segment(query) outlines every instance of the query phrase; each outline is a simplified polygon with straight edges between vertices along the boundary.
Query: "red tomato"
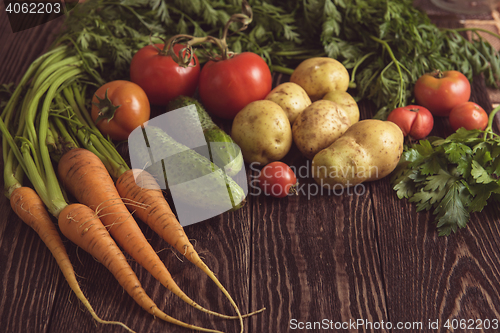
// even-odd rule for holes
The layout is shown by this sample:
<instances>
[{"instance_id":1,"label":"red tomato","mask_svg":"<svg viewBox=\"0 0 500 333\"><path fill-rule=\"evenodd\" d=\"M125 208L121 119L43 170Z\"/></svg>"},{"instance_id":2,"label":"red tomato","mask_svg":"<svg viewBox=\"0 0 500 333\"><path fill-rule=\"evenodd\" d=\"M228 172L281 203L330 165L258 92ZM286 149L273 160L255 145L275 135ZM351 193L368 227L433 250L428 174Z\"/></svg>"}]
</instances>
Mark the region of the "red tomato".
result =
<instances>
[{"instance_id":1,"label":"red tomato","mask_svg":"<svg viewBox=\"0 0 500 333\"><path fill-rule=\"evenodd\" d=\"M126 140L131 132L136 128L148 121L150 116L150 105L146 94L142 88L133 82L121 80L109 82L100 87L93 96L92 104L91 116L99 130L105 135L114 140Z\"/></svg>"},{"instance_id":2,"label":"red tomato","mask_svg":"<svg viewBox=\"0 0 500 333\"><path fill-rule=\"evenodd\" d=\"M483 130L487 127L488 121L488 115L484 109L480 106L473 102L466 102L461 104L454 107L451 111L449 117L449 121L452 128L456 131L458 128L463 127L468 130L477 129Z\"/></svg>"},{"instance_id":3,"label":"red tomato","mask_svg":"<svg viewBox=\"0 0 500 333\"><path fill-rule=\"evenodd\" d=\"M432 73L425 74L416 81L414 89L414 93L417 104L421 105L426 108L435 116L448 116L452 108L457 105L468 101L471 94L471 88L470 83L466 76L457 71L436 71Z\"/></svg>"},{"instance_id":4,"label":"red tomato","mask_svg":"<svg viewBox=\"0 0 500 333\"><path fill-rule=\"evenodd\" d=\"M265 61L257 54L249 52L243 52L225 60L215 61L208 61L203 67L201 71L199 85L199 93L202 103L209 112L219 117L227 119L233 119L240 110L251 102L258 100L264 99L271 90L272 86L272 76L269 68Z\"/></svg>"},{"instance_id":5,"label":"red tomato","mask_svg":"<svg viewBox=\"0 0 500 333\"><path fill-rule=\"evenodd\" d=\"M429 110L423 107L415 105L408 105L410 106L401 107L394 109L388 116L387 120L393 122L399 126L405 136L410 136L414 139L418 140L424 138L429 135L433 128L434 122L433 116Z\"/></svg>"},{"instance_id":6,"label":"red tomato","mask_svg":"<svg viewBox=\"0 0 500 333\"><path fill-rule=\"evenodd\" d=\"M160 105L166 105L173 99L181 95L187 96L191 96L195 93L198 83L200 72L200 66L195 54L188 67L183 67L178 64L168 55L163 55L152 45L148 45L139 50L132 59L130 66L130 75L131 81L136 83L143 88L147 95L151 104ZM177 55L184 46L180 44L174 44L174 51ZM155 44L159 49L163 50L164 44Z\"/></svg>"},{"instance_id":7,"label":"red tomato","mask_svg":"<svg viewBox=\"0 0 500 333\"><path fill-rule=\"evenodd\" d=\"M292 188L296 185L297 181L296 176L294 172L287 164L277 161L279 162L272 162L267 165L262 169L258 179L261 188L265 194L279 198L285 197L291 192Z\"/></svg>"}]
</instances>

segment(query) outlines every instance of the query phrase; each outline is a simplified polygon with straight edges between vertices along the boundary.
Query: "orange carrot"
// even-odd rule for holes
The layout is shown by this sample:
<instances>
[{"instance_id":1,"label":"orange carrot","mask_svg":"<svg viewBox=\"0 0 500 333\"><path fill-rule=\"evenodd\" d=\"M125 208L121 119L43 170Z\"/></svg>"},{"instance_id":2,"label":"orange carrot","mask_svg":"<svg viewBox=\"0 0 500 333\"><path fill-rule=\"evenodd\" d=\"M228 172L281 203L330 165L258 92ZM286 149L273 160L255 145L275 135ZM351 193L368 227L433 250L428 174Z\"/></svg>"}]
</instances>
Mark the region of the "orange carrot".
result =
<instances>
[{"instance_id":1,"label":"orange carrot","mask_svg":"<svg viewBox=\"0 0 500 333\"><path fill-rule=\"evenodd\" d=\"M61 231L67 238L93 256L105 266L113 274L120 284L125 290L141 307L154 316L171 323L184 327L196 330L208 332L220 332L220 331L208 329L185 323L167 315L159 309L151 298L146 293L136 275L128 263L126 258L105 227L97 215L97 213L88 207L79 203L69 205L61 211L58 220L59 227Z\"/></svg>"},{"instance_id":2,"label":"orange carrot","mask_svg":"<svg viewBox=\"0 0 500 333\"><path fill-rule=\"evenodd\" d=\"M231 318L240 318L247 317L265 310L265 308L242 316L236 304L230 295L211 270L202 260L197 252L189 240L183 228L173 213L160 188L154 177L146 171L135 169L129 169L122 174L118 179L116 183L116 187L120 195L130 201L137 204L129 206L136 216L144 222L167 242L210 277L217 285L233 306L239 315Z\"/></svg>"},{"instance_id":3,"label":"orange carrot","mask_svg":"<svg viewBox=\"0 0 500 333\"><path fill-rule=\"evenodd\" d=\"M136 216L144 222L167 242L197 266L201 264L206 267L190 242L183 228L172 211L164 197L163 193L160 188L154 177L146 171L134 169L129 169L118 178L116 185L119 194L124 198L140 204L136 206L130 206Z\"/></svg>"},{"instance_id":4,"label":"orange carrot","mask_svg":"<svg viewBox=\"0 0 500 333\"><path fill-rule=\"evenodd\" d=\"M51 252L54 257L70 287L77 297L84 305L96 321L102 324L113 324L120 325L129 331L134 332L123 323L115 321L107 321L99 318L80 288L72 265L56 226L53 222L44 204L36 192L29 187L18 187L10 194L10 203L12 208L18 216L38 234Z\"/></svg>"},{"instance_id":5,"label":"orange carrot","mask_svg":"<svg viewBox=\"0 0 500 333\"><path fill-rule=\"evenodd\" d=\"M185 302L202 311L223 317L231 317L219 314L202 307L192 300L180 289L163 263L147 240L120 197L112 179L101 160L93 153L86 149L76 148L64 153L58 164L58 175L63 185L79 202L92 208L97 214L117 243L162 284Z\"/></svg>"}]
</instances>

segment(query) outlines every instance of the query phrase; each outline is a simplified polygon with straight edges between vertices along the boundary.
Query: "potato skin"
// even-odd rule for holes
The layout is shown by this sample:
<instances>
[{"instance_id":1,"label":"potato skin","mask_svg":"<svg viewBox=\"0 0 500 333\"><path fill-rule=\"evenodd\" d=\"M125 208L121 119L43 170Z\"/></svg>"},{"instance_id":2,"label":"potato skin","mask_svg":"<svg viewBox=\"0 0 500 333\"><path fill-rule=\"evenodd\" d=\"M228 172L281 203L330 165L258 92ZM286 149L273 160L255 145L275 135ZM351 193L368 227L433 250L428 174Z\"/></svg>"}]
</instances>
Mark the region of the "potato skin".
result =
<instances>
[{"instance_id":1,"label":"potato skin","mask_svg":"<svg viewBox=\"0 0 500 333\"><path fill-rule=\"evenodd\" d=\"M358 104L355 100L348 92L339 90L334 90L336 91L331 91L326 94L322 99L329 100L335 102L341 106L345 110L349 117L351 122L351 125L359 121L360 116Z\"/></svg>"},{"instance_id":2,"label":"potato skin","mask_svg":"<svg viewBox=\"0 0 500 333\"><path fill-rule=\"evenodd\" d=\"M401 157L403 150L404 137L400 128L392 122L370 119L366 119L352 125L343 135L327 148L321 151L313 158L312 167L313 178L322 186L332 188L338 185L345 187L354 186L366 181L373 181L386 177L395 169Z\"/></svg>"},{"instance_id":3,"label":"potato skin","mask_svg":"<svg viewBox=\"0 0 500 333\"><path fill-rule=\"evenodd\" d=\"M320 151L330 145L343 134L351 125L348 115L337 103L327 100L319 100L314 102L301 113L297 118L292 127L293 140L301 153L310 160Z\"/></svg>"},{"instance_id":4,"label":"potato skin","mask_svg":"<svg viewBox=\"0 0 500 333\"><path fill-rule=\"evenodd\" d=\"M332 58L326 57L313 57L305 60L298 65L290 77L290 81L298 84L305 90L313 102L322 98L327 92L335 90L347 91L349 84L349 74L346 68L338 61Z\"/></svg>"},{"instance_id":5,"label":"potato skin","mask_svg":"<svg viewBox=\"0 0 500 333\"><path fill-rule=\"evenodd\" d=\"M265 99L273 101L282 107L286 114L291 124L293 124L298 115L307 107L312 103L311 100L304 89L296 83L290 82L284 82L277 86L267 95Z\"/></svg>"},{"instance_id":6,"label":"potato skin","mask_svg":"<svg viewBox=\"0 0 500 333\"><path fill-rule=\"evenodd\" d=\"M241 149L245 162L260 165L264 165L279 160L285 156L291 148L292 142L292 135L290 123L286 114L280 106L274 102L269 100L258 100L248 104L237 114L233 121L231 132L231 136L235 142Z\"/></svg>"}]
</instances>

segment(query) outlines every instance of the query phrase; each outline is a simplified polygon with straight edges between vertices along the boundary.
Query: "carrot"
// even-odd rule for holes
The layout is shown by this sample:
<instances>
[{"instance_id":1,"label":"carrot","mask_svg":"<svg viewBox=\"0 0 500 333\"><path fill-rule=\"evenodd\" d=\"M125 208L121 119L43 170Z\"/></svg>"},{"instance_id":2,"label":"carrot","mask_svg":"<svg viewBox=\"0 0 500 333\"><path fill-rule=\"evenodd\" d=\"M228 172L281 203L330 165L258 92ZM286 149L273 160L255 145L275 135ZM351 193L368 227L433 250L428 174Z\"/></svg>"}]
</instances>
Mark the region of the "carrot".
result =
<instances>
[{"instance_id":1,"label":"carrot","mask_svg":"<svg viewBox=\"0 0 500 333\"><path fill-rule=\"evenodd\" d=\"M105 266L115 277L128 294L144 309L151 314L167 322L191 329L208 332L220 332L220 331L208 329L185 323L167 315L159 309L151 298L146 293L136 275L128 263L126 258L105 227L97 215L97 213L83 204L76 203L69 205L61 211L58 220L59 227L61 231L67 238L93 256Z\"/></svg>"},{"instance_id":2,"label":"carrot","mask_svg":"<svg viewBox=\"0 0 500 333\"><path fill-rule=\"evenodd\" d=\"M98 213L101 220L117 243L141 265L168 289L187 303L204 312L224 317L230 317L203 308L190 298L180 289L163 263L144 236L141 230L120 197L112 179L102 162L95 154L84 148L76 148L68 151L61 158L58 164L58 174L63 185L79 202L88 206Z\"/></svg>"},{"instance_id":3,"label":"carrot","mask_svg":"<svg viewBox=\"0 0 500 333\"><path fill-rule=\"evenodd\" d=\"M10 203L12 208L19 218L32 228L40 237L51 252L54 257L71 289L97 322L104 324L114 324L119 325L131 332L135 332L121 322L103 320L97 315L80 288L73 267L70 262L68 255L58 231L42 201L36 192L29 187L18 187L12 191L10 198Z\"/></svg>"},{"instance_id":4,"label":"carrot","mask_svg":"<svg viewBox=\"0 0 500 333\"><path fill-rule=\"evenodd\" d=\"M242 316L236 304L223 286L218 280L215 275L201 259L191 244L182 227L173 213L158 185L151 175L145 176L143 180L151 185L151 191L145 186L137 186L133 174L121 155L116 150L115 146L105 139L95 126L85 110L85 105L82 94L74 87L69 86L63 90L68 104L72 105L71 111L68 115L73 121L77 121L81 124L69 127L78 138L82 146L91 151L99 157L106 167L110 175L117 181L116 186L120 196L127 201L127 207L137 215L166 241L184 255L211 278L221 290L236 310L237 316L225 316L217 314L222 317L232 319L239 319L242 328L242 318L264 311L265 308ZM135 170L141 172L143 170Z\"/></svg>"},{"instance_id":5,"label":"carrot","mask_svg":"<svg viewBox=\"0 0 500 333\"><path fill-rule=\"evenodd\" d=\"M18 124L18 134L22 134L25 129L24 117L20 116L19 111L20 98L25 92L25 85L33 79L34 73L44 71L48 66L49 59L60 61L62 56L60 49L55 49L32 63L8 102L0 117L0 130L2 138L2 156L4 164L3 172L5 193L10 202L12 208L19 218L36 232L52 254L71 289L96 321L102 324L120 325L128 331L135 332L121 322L103 320L97 315L82 291L77 280L76 275L59 233L49 214L47 203L56 210L50 210L51 213L57 210L57 206L64 200L50 196L54 193L48 193L47 186L49 179L41 176L40 170L36 168L30 148L26 149L29 145L25 137L20 149L10 130L14 131L16 127L10 128L11 123ZM26 174L36 189L22 186L22 180ZM23 114L27 108L21 108Z\"/></svg>"},{"instance_id":6,"label":"carrot","mask_svg":"<svg viewBox=\"0 0 500 333\"><path fill-rule=\"evenodd\" d=\"M53 110L64 110L69 106L60 104L62 99L59 93L65 87L81 80L85 81L89 79L85 72L86 67L82 60L70 64L59 61L72 51L71 47L61 46L39 66L30 70L22 80L0 117L0 129L2 136L2 147L4 163L10 167L4 169L5 186L9 198L16 188L21 186L22 173L26 175L49 213L60 220L64 221L64 216L74 222L77 214L71 211L71 207L80 209L80 205L69 207L53 167L50 150L47 144L56 144L58 148L76 147L74 140L77 136L67 135L59 138L57 129L49 128L50 123L49 116ZM186 324L168 316L159 310L152 304L144 301L147 297L145 293L141 293L141 305L147 306L147 311L162 319L186 327L211 332L220 332ZM33 214L38 217L42 214L34 214L36 208L30 208L27 203L16 199L16 211L23 216L24 221L38 228L31 219ZM41 238L46 239L47 235L54 235L45 226L39 229ZM72 234L65 230L66 234L81 246L89 250L85 243L76 241L75 237L76 233ZM128 275L128 281L137 280L135 273L130 269ZM82 238L94 242L94 238L83 237L87 234L92 234L84 228ZM88 219L92 223L87 226L88 230L93 230L97 220ZM119 257L120 250L111 252L119 261L124 262ZM93 255L104 261L103 257L94 252ZM109 258L109 263L114 265L114 258ZM65 258L61 263L70 263ZM51 136L55 137L59 140L51 140ZM12 133L16 133L16 139L13 138ZM130 286L137 287L135 282ZM55 242L51 242L50 246L54 246ZM95 142L98 147L100 142ZM105 230L101 223L101 229Z\"/></svg>"},{"instance_id":7,"label":"carrot","mask_svg":"<svg viewBox=\"0 0 500 333\"><path fill-rule=\"evenodd\" d=\"M242 316L236 304L228 292L210 269L203 261L189 240L182 226L173 213L160 188L154 177L146 171L135 169L129 169L122 174L116 182L116 187L120 195L130 201L137 204L129 206L137 217L144 222L167 242L210 277L228 299L238 314L241 318L249 316L263 311L265 308Z\"/></svg>"}]
</instances>

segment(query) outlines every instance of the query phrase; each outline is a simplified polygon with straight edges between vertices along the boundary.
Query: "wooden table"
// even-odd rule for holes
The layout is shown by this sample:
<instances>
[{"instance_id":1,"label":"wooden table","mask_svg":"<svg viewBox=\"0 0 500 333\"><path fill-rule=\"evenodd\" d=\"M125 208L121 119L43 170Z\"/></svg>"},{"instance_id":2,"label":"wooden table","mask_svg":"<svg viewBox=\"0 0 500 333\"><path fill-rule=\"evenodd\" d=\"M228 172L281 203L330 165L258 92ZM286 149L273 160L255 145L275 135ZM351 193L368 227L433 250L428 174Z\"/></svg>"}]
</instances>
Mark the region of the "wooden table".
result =
<instances>
[{"instance_id":1,"label":"wooden table","mask_svg":"<svg viewBox=\"0 0 500 333\"><path fill-rule=\"evenodd\" d=\"M472 215L468 227L449 237L437 237L432 213L417 213L413 204L397 198L387 179L366 184L361 194L310 193L313 183L306 174L298 174L303 187L300 195L281 199L257 196L251 187L246 207L235 212L227 213L185 228L196 247L244 312L266 307L266 311L244 321L245 332L320 332L324 331L355 332L446 332L444 325L448 319L477 326L475 320L490 320L491 326L500 319L500 209L490 204L481 214ZM12 211L6 198L2 195L0 202L0 329L8 333L69 332L125 332L118 327L97 325L69 289L53 258L36 233L20 221ZM133 302L104 267L69 241L66 246L84 292L99 315L105 319L122 321L138 332L185 332L189 331L153 318ZM0 7L0 83L18 82L30 63L47 48L61 21L57 20L13 35L6 18L4 7ZM202 305L221 312L233 314L232 308L213 283L189 262L180 260L177 254L141 222L141 228L182 289ZM149 294L165 312L183 321L228 332L238 332L237 321L221 320L194 310L167 291L134 261L131 265ZM481 79L474 80L472 99L491 111L489 96ZM306 166L308 162L294 148L285 160L297 167ZM299 329L308 322L317 322L337 329ZM362 118L370 117L373 111L367 103L361 103ZM459 329L454 332L499 331ZM456 18L439 21L438 16L437 23L457 22ZM249 181L257 173L249 169Z\"/></svg>"}]
</instances>

